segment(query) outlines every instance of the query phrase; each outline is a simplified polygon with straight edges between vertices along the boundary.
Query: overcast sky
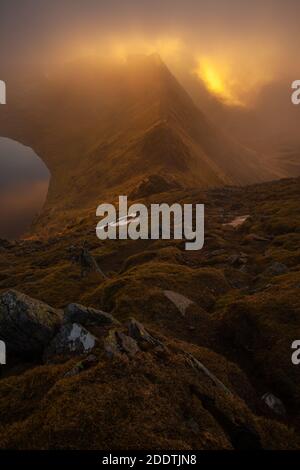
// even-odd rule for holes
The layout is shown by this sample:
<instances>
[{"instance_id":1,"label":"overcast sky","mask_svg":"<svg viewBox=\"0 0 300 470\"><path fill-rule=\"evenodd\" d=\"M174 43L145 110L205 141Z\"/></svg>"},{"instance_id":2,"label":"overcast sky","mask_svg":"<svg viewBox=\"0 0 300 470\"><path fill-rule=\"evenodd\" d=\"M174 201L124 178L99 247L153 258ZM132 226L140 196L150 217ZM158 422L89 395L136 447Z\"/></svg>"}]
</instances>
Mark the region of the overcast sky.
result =
<instances>
[{"instance_id":1,"label":"overcast sky","mask_svg":"<svg viewBox=\"0 0 300 470\"><path fill-rule=\"evenodd\" d=\"M244 44L246 50L252 45L252 54L259 54L262 47L276 47L278 56L284 52L290 58L296 53L299 42L299 26L300 0L116 0L0 0L0 36L1 60L8 59L17 61L22 60L32 61L35 56L42 58L44 54L54 54L73 46L79 47L94 43L108 36L124 39L137 35L153 41L166 36L186 41L188 47L209 52L222 48L224 53L238 43ZM292 61L300 61L297 54Z\"/></svg>"}]
</instances>

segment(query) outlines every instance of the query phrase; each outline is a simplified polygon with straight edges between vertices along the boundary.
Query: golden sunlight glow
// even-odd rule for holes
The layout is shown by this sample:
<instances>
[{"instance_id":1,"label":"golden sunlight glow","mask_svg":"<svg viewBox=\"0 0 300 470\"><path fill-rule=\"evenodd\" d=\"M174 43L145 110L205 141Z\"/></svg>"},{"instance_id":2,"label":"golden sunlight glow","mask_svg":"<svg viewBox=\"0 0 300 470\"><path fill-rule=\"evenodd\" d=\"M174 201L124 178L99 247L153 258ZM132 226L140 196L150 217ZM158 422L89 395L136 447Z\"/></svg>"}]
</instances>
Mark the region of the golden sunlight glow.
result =
<instances>
[{"instance_id":1,"label":"golden sunlight glow","mask_svg":"<svg viewBox=\"0 0 300 470\"><path fill-rule=\"evenodd\" d=\"M79 56L88 56L101 59L101 58L112 59L116 61L125 62L130 55L138 55L142 54L149 55L157 52L164 61L176 61L180 59L182 50L182 44L179 39L170 37L163 37L152 40L135 36L126 38L117 38L119 37L108 38L96 41L92 44L82 44L73 48L73 52L70 54L74 57Z\"/></svg>"},{"instance_id":2,"label":"golden sunlight glow","mask_svg":"<svg viewBox=\"0 0 300 470\"><path fill-rule=\"evenodd\" d=\"M167 60L175 57L180 53L181 45L180 40L166 37L151 41L141 38L134 38L121 41L119 40L113 40L110 45L108 49L112 54L114 56L122 60L126 60L129 55L136 54L151 54L156 53L160 55L163 60Z\"/></svg>"},{"instance_id":3,"label":"golden sunlight glow","mask_svg":"<svg viewBox=\"0 0 300 470\"><path fill-rule=\"evenodd\" d=\"M234 106L248 106L263 86L271 81L274 77L271 62L264 54L257 52L254 56L249 47L246 46L240 50L229 50L210 56L206 56L196 55L196 67L193 72L199 79L203 81L207 89L226 104Z\"/></svg>"},{"instance_id":4,"label":"golden sunlight glow","mask_svg":"<svg viewBox=\"0 0 300 470\"><path fill-rule=\"evenodd\" d=\"M203 58L198 61L198 66L195 72L199 78L203 80L208 90L223 100L228 104L242 106L243 102L238 95L237 84L231 75L229 67L223 64L218 66L211 61L207 58Z\"/></svg>"},{"instance_id":5,"label":"golden sunlight glow","mask_svg":"<svg viewBox=\"0 0 300 470\"><path fill-rule=\"evenodd\" d=\"M175 59L179 55L181 48L181 43L178 39L172 38L161 38L153 41L149 41L145 39L139 38L132 38L134 39L121 40L112 40L108 48L108 52L116 59L119 59L125 61L129 55L133 55L140 54L144 54L148 55L153 53L157 53L161 56L162 60L171 60Z\"/></svg>"},{"instance_id":6,"label":"golden sunlight glow","mask_svg":"<svg viewBox=\"0 0 300 470\"><path fill-rule=\"evenodd\" d=\"M226 104L232 106L251 106L262 87L273 79L276 72L273 66L277 48L265 42L265 47L259 49L256 45L251 43L231 44L220 48L208 51L203 45L200 50L198 44L192 43L188 45L184 40L172 35L168 35L151 38L133 34L125 37L115 35L90 39L88 43L73 44L67 56L75 58L87 56L95 60L101 60L125 63L129 55L151 54L157 53L175 75L181 77L183 82L191 73L197 76L205 85L209 92Z\"/></svg>"}]
</instances>

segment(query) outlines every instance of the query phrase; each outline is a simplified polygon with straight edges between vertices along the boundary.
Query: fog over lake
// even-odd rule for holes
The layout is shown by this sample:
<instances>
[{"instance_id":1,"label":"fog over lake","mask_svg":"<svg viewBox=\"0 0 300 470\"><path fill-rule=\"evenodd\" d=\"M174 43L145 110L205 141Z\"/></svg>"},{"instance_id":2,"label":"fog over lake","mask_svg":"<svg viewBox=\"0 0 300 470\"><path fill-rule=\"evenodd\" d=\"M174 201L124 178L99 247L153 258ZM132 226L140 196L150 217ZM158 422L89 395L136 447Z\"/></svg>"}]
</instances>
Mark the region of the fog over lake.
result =
<instances>
[{"instance_id":1,"label":"fog over lake","mask_svg":"<svg viewBox=\"0 0 300 470\"><path fill-rule=\"evenodd\" d=\"M19 237L27 231L33 219L40 211L44 205L47 194L50 177L49 171L43 162L32 149L12 140L6 138L0 137L0 238L14 239Z\"/></svg>"}]
</instances>

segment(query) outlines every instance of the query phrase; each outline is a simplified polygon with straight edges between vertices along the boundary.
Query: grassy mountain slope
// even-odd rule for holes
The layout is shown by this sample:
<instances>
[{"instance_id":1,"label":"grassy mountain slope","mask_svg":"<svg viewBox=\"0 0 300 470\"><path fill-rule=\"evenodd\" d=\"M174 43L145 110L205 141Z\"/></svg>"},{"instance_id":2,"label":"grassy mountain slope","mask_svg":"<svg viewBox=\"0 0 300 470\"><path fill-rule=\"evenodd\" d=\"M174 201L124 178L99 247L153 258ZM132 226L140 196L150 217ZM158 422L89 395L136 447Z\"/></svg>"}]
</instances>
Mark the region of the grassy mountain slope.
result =
<instances>
[{"instance_id":1,"label":"grassy mountain slope","mask_svg":"<svg viewBox=\"0 0 300 470\"><path fill-rule=\"evenodd\" d=\"M145 347L132 357L123 354L110 359L105 352L101 341L93 353L96 357L90 368L67 375L82 358L65 356L46 365L41 357L10 360L10 367L3 368L0 383L1 447L6 448L179 448L184 449L299 448L299 392L298 367L291 363L291 343L300 337L299 308L299 202L300 180L291 179L240 188L230 187L201 191L179 189L147 196L147 203L163 200L167 202L204 202L206 206L206 235L204 249L198 252L186 252L181 241L98 241L94 234L95 220L92 213L66 229L61 235L44 240L29 240L12 243L2 242L0 254L0 292L13 288L61 308L73 301L110 312L125 326L130 318L136 317L165 347ZM79 250L85 238L90 251L106 274L107 280L94 271L81 278L79 264L73 263L71 254ZM193 301L183 316L164 294L164 290L170 290L186 296ZM261 398L264 393L272 393L281 400L286 410L284 415L277 414L265 405ZM189 360L191 355L198 360L226 386L230 394L219 388ZM249 216L245 223L235 229L225 224L244 214Z\"/></svg>"}]
</instances>

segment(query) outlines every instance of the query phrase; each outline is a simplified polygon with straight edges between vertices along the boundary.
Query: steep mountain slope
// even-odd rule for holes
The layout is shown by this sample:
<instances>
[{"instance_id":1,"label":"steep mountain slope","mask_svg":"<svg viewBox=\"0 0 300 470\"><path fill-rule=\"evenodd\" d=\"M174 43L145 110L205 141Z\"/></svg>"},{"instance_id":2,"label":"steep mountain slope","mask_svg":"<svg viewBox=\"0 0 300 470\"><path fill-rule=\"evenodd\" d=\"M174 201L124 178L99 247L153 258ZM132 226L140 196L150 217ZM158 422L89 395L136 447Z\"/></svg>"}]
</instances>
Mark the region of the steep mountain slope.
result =
<instances>
[{"instance_id":1,"label":"steep mountain slope","mask_svg":"<svg viewBox=\"0 0 300 470\"><path fill-rule=\"evenodd\" d=\"M116 196L122 192L129 194L141 179L152 174L157 174L174 179L185 186L201 187L218 186L225 184L244 184L274 178L263 166L258 155L236 143L211 124L196 106L157 55L130 57L126 64L99 64L84 62L70 64L42 79L37 79L33 84L11 85L8 105L0 108L0 126L2 134L19 140L34 148L48 166L52 175L47 204L39 228L63 217L73 217L72 213L83 208L94 207L105 198Z\"/></svg>"}]
</instances>

